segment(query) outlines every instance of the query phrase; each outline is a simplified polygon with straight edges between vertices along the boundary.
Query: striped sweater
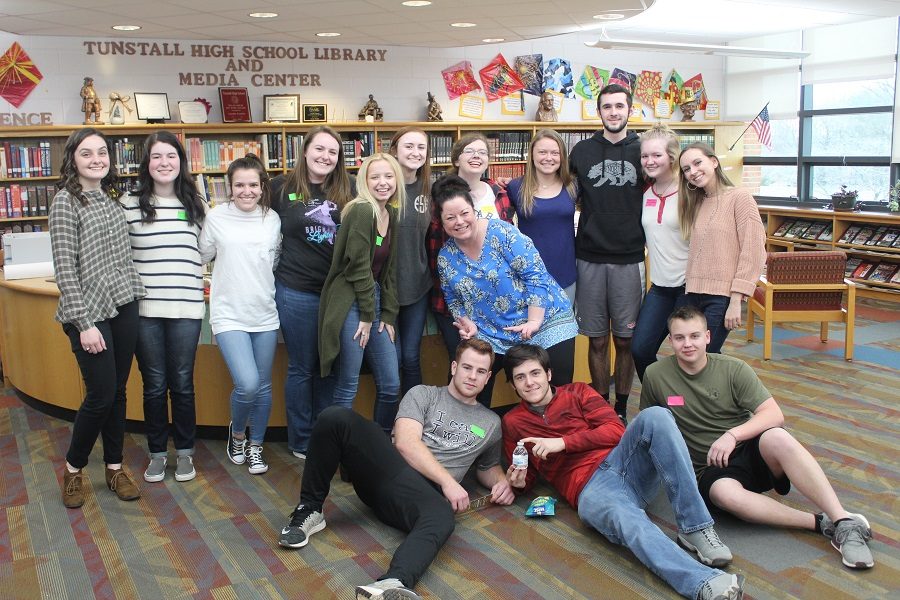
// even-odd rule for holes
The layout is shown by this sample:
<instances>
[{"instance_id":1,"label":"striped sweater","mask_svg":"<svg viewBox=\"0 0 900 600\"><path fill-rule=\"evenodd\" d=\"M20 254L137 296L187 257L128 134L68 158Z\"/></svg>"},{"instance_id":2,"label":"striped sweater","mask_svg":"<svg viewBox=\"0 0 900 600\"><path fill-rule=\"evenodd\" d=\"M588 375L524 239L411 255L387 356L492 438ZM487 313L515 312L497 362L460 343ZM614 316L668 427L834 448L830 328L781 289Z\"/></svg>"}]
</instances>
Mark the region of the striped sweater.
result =
<instances>
[{"instance_id":1,"label":"striped sweater","mask_svg":"<svg viewBox=\"0 0 900 600\"><path fill-rule=\"evenodd\" d=\"M151 223L142 223L137 196L130 194L121 199L125 209L134 264L147 291L147 296L140 301L139 314L144 317L202 319L205 313L205 304L203 292L202 265L198 245L200 228L196 225L190 225L184 217L184 208L177 198L152 197L156 210L156 219Z\"/></svg>"}]
</instances>

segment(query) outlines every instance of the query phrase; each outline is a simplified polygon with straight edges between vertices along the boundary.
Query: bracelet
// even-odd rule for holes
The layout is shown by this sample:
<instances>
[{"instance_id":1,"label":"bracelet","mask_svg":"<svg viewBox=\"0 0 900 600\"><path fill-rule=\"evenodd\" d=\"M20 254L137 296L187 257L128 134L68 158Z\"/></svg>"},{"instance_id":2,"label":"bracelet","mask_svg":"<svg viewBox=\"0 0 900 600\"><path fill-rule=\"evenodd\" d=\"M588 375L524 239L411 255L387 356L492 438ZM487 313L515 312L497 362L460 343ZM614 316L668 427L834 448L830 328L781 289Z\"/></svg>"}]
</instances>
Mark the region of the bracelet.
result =
<instances>
[{"instance_id":1,"label":"bracelet","mask_svg":"<svg viewBox=\"0 0 900 600\"><path fill-rule=\"evenodd\" d=\"M739 441L737 437L730 431L732 430L728 430L724 433L726 433L732 436L737 444L738 440Z\"/></svg>"}]
</instances>

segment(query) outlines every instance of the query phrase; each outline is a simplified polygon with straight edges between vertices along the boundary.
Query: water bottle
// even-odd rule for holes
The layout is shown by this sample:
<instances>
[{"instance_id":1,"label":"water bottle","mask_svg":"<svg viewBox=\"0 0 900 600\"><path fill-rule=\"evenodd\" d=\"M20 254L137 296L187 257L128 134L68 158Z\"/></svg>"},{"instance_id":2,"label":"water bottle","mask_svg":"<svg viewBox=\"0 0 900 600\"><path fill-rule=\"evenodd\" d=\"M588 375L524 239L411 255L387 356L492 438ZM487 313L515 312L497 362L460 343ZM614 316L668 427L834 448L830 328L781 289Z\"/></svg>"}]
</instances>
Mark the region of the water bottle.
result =
<instances>
[{"instance_id":1,"label":"water bottle","mask_svg":"<svg viewBox=\"0 0 900 600\"><path fill-rule=\"evenodd\" d=\"M526 470L528 467L528 452L524 445L524 441L519 441L512 454L512 465L517 469Z\"/></svg>"}]
</instances>

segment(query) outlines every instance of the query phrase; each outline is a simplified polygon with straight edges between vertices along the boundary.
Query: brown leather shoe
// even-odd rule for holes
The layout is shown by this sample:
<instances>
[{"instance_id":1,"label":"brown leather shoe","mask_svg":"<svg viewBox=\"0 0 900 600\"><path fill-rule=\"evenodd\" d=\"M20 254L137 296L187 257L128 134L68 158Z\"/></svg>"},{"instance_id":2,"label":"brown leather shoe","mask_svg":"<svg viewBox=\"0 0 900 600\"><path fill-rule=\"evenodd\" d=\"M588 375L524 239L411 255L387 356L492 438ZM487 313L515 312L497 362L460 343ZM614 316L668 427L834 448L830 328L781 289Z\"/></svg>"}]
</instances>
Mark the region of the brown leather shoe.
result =
<instances>
[{"instance_id":1,"label":"brown leather shoe","mask_svg":"<svg viewBox=\"0 0 900 600\"><path fill-rule=\"evenodd\" d=\"M126 501L136 500L141 497L140 490L132 478L124 469L113 470L106 467L105 472L106 483L109 489L116 493L119 499Z\"/></svg>"},{"instance_id":2,"label":"brown leather shoe","mask_svg":"<svg viewBox=\"0 0 900 600\"><path fill-rule=\"evenodd\" d=\"M79 508L84 504L83 475L81 470L72 473L65 467L62 488L62 497L64 505L68 508Z\"/></svg>"}]
</instances>

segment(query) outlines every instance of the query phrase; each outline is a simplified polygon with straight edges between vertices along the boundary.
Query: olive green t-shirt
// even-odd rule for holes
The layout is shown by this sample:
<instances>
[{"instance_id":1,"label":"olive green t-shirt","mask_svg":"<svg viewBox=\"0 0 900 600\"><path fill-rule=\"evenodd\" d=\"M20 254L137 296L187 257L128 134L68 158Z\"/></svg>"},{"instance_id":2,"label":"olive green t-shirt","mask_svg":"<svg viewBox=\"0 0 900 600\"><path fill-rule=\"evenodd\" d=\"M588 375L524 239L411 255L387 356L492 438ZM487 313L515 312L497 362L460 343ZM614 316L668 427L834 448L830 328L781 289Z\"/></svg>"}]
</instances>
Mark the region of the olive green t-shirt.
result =
<instances>
[{"instance_id":1,"label":"olive green t-shirt","mask_svg":"<svg viewBox=\"0 0 900 600\"><path fill-rule=\"evenodd\" d=\"M739 359L719 354L708 354L708 364L703 370L693 376L685 372L678 366L675 356L668 356L648 367L643 380L640 405L641 409L657 405L670 409L687 445L695 471L698 477L706 467L708 449L725 431L745 423L762 403L772 396L748 364Z\"/></svg>"}]
</instances>

